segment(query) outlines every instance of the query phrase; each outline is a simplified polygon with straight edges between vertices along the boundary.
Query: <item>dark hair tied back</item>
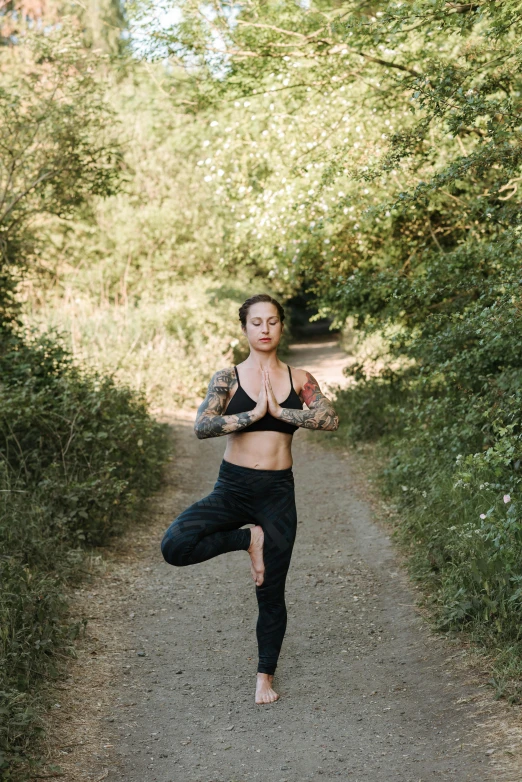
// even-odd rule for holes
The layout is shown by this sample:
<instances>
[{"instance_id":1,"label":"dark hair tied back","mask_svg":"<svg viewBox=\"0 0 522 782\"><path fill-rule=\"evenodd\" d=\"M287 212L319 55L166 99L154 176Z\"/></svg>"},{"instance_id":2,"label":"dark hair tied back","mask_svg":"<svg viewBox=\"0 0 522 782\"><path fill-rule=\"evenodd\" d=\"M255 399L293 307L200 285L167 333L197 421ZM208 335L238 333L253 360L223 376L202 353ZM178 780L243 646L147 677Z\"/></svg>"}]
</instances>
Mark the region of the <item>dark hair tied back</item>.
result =
<instances>
[{"instance_id":1,"label":"dark hair tied back","mask_svg":"<svg viewBox=\"0 0 522 782\"><path fill-rule=\"evenodd\" d=\"M283 306L275 299L267 294L258 294L249 298L243 303L239 309L239 320L244 328L246 325L246 320L250 307L256 303L265 302L271 303L276 307L281 323L283 323L285 316Z\"/></svg>"}]
</instances>

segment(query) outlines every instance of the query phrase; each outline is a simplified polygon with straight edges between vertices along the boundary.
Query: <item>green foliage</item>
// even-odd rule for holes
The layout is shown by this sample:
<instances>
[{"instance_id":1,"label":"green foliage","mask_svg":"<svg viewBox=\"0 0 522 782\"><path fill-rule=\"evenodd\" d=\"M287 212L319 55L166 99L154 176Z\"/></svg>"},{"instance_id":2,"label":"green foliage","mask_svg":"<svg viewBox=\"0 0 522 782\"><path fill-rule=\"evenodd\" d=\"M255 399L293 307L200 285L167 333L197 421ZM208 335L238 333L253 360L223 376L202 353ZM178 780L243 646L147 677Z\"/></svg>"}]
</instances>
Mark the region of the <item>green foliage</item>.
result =
<instances>
[{"instance_id":1,"label":"green foliage","mask_svg":"<svg viewBox=\"0 0 522 782\"><path fill-rule=\"evenodd\" d=\"M123 155L122 164L125 180L119 193L110 198L92 198L89 209L78 213L74 221L45 221L46 237L44 283L57 285L59 296L66 296L69 285L81 293L117 303L162 297L164 287L173 281L190 279L196 274L219 270L223 246L227 241L237 262L239 254L233 236L227 236L219 201L201 178L196 164L206 129L181 113L172 104L170 94L178 87L176 78L156 67L135 64L125 76L117 71L98 72L98 78L107 91L108 101L117 118Z\"/></svg>"},{"instance_id":2,"label":"green foliage","mask_svg":"<svg viewBox=\"0 0 522 782\"><path fill-rule=\"evenodd\" d=\"M79 368L53 334L38 337L27 333L9 334L2 341L0 355L0 574L3 589L0 604L0 682L1 704L0 752L5 756L1 767L6 774L24 768L34 754L34 743L41 729L39 717L48 684L59 675L64 657L70 652L73 640L79 629L67 617L66 587L77 579L81 569L86 545L102 545L140 515L143 499L159 486L166 449L166 431L148 415L144 399L105 376Z\"/></svg>"},{"instance_id":3,"label":"green foliage","mask_svg":"<svg viewBox=\"0 0 522 782\"><path fill-rule=\"evenodd\" d=\"M401 521L397 533L411 554L411 571L415 577L426 583L430 601L442 629L466 629L477 641L494 649L508 650L519 659L522 654L522 605L521 594L522 522L520 510L521 456L520 413L521 392L520 371L509 371L469 393L445 383L442 378L432 387L412 369L360 382L354 389L341 393L338 402L346 436L356 441L378 438L388 457L387 464L382 473L382 488L394 503ZM497 666L497 678L502 683L514 661L507 654ZM513 697L520 697L517 682L503 688Z\"/></svg>"},{"instance_id":4,"label":"green foliage","mask_svg":"<svg viewBox=\"0 0 522 782\"><path fill-rule=\"evenodd\" d=\"M246 344L239 326L238 307L251 294L265 291L279 296L282 288L264 275L262 260L251 255L251 249L236 226L235 210L202 175L201 155L207 141L208 121L181 113L171 98L181 92L178 77L157 66L138 64L125 75L101 72L98 77L106 80L107 92L122 129L123 167L127 176L120 192L110 197L92 199L89 207L66 221L49 217L41 221L41 254L34 274L25 278L18 291L24 296L24 321L40 328L56 327L66 335L72 354L143 392L153 404L168 409L195 403L203 395L212 372L245 357Z\"/></svg>"},{"instance_id":5,"label":"green foliage","mask_svg":"<svg viewBox=\"0 0 522 782\"><path fill-rule=\"evenodd\" d=\"M254 255L272 256L271 275L315 286L328 308L338 319L355 312L363 323L367 316L396 320L408 317L403 291L409 284L423 285L426 273L441 253L451 253L496 241L506 228L515 231L519 212L516 197L520 158L518 73L517 14L506 29L505 5L462 6L449 12L444 1L430 3L380 4L380 10L347 1L328 11L312 5L307 12L292 3L253 3L232 18L227 4L216 2L207 22L193 2L183 2L183 21L169 29L153 29L153 40L161 53L167 44L186 65L187 78L196 102L201 91L213 100L214 110L205 155L206 176L230 204L242 202L239 222ZM219 102L224 95L237 98L235 116ZM217 30L224 44L215 52ZM426 306L438 303L433 297L424 299ZM225 72L215 66L218 57Z\"/></svg>"},{"instance_id":6,"label":"green foliage","mask_svg":"<svg viewBox=\"0 0 522 782\"><path fill-rule=\"evenodd\" d=\"M86 52L73 29L62 23L49 29L26 33L18 44L3 50L0 66L0 270L4 284L0 290L0 304L5 318L9 313L3 302L11 302L9 280L20 275L39 255L40 219L51 214L66 220L95 195L104 196L115 192L120 172L120 148L114 133L114 116L104 99L102 86L95 77L97 63L95 55Z\"/></svg>"}]
</instances>

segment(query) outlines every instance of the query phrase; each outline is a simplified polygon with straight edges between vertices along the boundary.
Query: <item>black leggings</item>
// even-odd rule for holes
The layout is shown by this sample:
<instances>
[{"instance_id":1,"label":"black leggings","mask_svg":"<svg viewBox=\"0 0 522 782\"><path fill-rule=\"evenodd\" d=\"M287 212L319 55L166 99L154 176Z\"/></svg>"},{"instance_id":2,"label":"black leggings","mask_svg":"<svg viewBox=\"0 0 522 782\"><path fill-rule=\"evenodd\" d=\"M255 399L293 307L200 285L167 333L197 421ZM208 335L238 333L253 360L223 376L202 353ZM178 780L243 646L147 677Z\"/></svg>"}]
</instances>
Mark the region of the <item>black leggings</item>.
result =
<instances>
[{"instance_id":1,"label":"black leggings","mask_svg":"<svg viewBox=\"0 0 522 782\"><path fill-rule=\"evenodd\" d=\"M259 654L258 672L271 674L275 671L287 624L287 615L284 595L286 579L296 533L296 513L292 467L282 470L262 470L239 466L223 460L221 464L218 479L211 493L182 512L167 529L161 545L162 554L169 564L183 566L199 563L226 552L248 549L251 537L250 529L239 529L247 523L261 525L264 532L264 547L263 552L265 567L264 581L256 590L259 612L256 630Z\"/></svg>"}]
</instances>

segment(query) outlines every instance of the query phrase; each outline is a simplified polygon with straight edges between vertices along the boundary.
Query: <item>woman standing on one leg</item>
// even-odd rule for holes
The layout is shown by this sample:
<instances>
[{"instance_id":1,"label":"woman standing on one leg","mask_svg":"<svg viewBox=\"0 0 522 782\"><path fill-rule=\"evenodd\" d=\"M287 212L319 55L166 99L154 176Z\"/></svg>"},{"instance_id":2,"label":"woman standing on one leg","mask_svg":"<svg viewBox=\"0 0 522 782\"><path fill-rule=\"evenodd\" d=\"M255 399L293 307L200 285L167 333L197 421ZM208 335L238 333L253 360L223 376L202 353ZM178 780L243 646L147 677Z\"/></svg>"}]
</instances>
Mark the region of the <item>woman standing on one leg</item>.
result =
<instances>
[{"instance_id":1,"label":"woman standing on one leg","mask_svg":"<svg viewBox=\"0 0 522 782\"><path fill-rule=\"evenodd\" d=\"M162 553L168 563L179 566L199 563L226 552L243 550L249 552L259 609L257 628L259 659L255 703L271 703L280 697L271 687L286 627L285 584L296 533L296 517L291 447L293 433L298 428L334 430L338 428L338 418L330 402L321 392L316 380L307 370L290 368L278 359L277 350L283 330L284 310L276 300L264 293L247 299L239 311L241 326L250 346L249 357L238 366L216 372L211 379L206 397L196 414L195 431L199 439L229 435L217 482L211 494L196 502L178 516L167 530L162 542ZM249 523L255 526L245 529L240 528Z\"/></svg>"}]
</instances>

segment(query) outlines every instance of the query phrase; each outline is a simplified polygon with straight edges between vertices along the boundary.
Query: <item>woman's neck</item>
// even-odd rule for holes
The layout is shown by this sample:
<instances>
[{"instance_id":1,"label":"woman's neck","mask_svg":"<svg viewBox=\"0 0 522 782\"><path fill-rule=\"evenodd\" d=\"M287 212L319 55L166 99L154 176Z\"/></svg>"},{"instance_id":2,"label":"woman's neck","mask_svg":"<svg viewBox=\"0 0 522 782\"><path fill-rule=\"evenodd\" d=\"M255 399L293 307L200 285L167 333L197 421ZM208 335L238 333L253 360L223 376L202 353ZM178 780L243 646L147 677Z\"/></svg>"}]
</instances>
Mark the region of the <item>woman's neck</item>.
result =
<instances>
[{"instance_id":1,"label":"woman's neck","mask_svg":"<svg viewBox=\"0 0 522 782\"><path fill-rule=\"evenodd\" d=\"M276 350L269 353L258 353L252 350L244 363L249 368L263 370L276 370L281 367L282 362L278 359Z\"/></svg>"}]
</instances>

